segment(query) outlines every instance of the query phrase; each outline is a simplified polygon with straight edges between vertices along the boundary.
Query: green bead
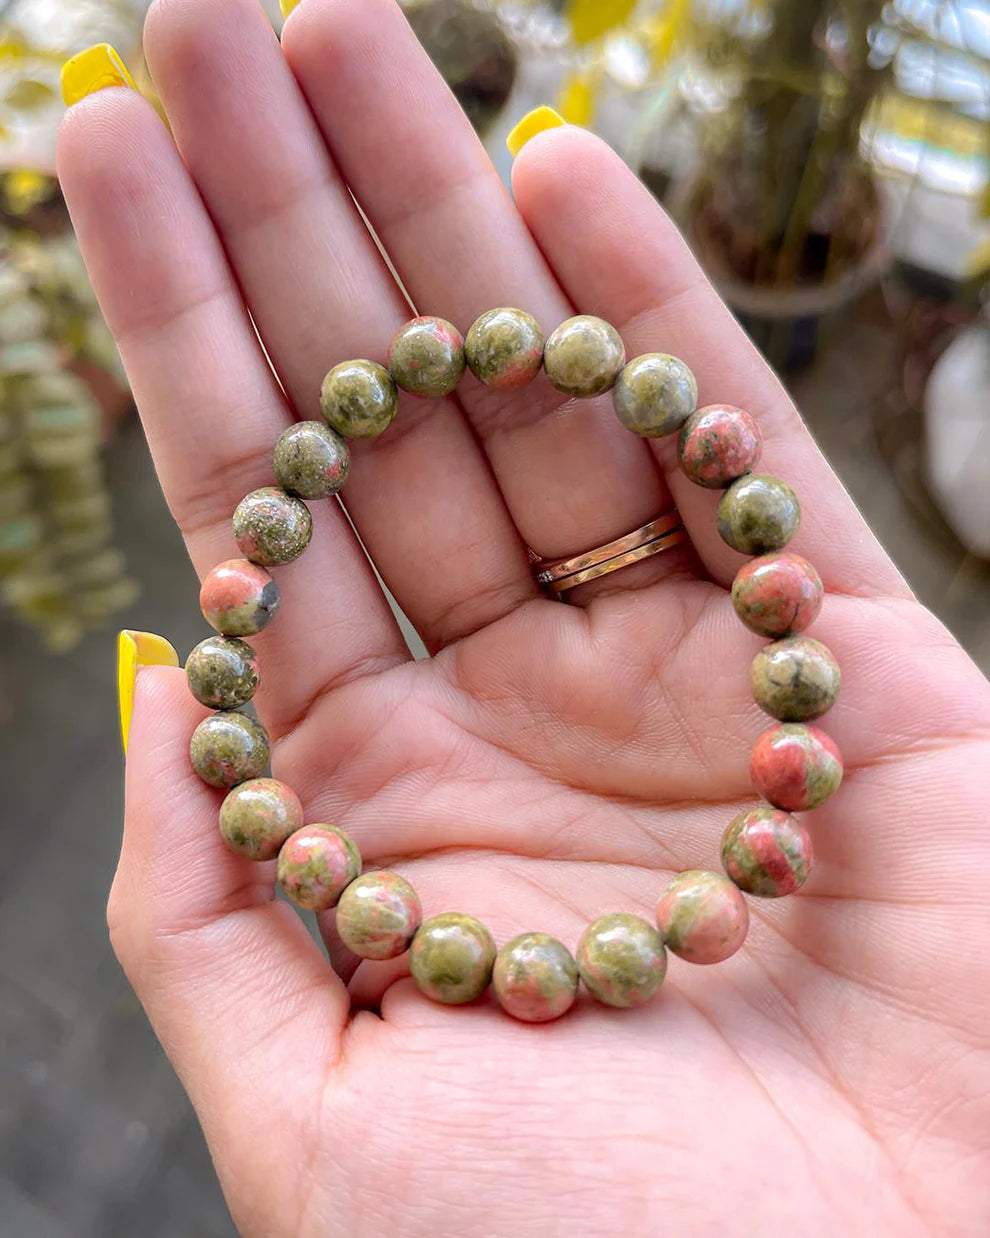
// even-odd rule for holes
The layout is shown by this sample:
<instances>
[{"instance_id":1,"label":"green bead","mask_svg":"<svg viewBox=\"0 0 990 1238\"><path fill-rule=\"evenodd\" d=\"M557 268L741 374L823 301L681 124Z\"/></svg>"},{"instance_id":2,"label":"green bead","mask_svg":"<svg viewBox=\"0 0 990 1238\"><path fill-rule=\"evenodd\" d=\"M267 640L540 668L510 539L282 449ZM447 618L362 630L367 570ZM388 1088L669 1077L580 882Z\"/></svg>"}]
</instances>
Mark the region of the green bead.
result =
<instances>
[{"instance_id":1,"label":"green bead","mask_svg":"<svg viewBox=\"0 0 990 1238\"><path fill-rule=\"evenodd\" d=\"M414 395L432 398L442 397L455 389L463 374L465 366L464 340L455 326L445 319L434 317L420 317L412 320L399 329L391 343L388 359L389 370L396 385Z\"/></svg>"},{"instance_id":2,"label":"green bead","mask_svg":"<svg viewBox=\"0 0 990 1238\"><path fill-rule=\"evenodd\" d=\"M522 1021L534 1023L550 1021L563 1015L575 1002L578 980L577 966L571 954L561 942L544 933L528 933L518 936L502 947L495 960L492 984L497 999L505 1012Z\"/></svg>"},{"instance_id":3,"label":"green bead","mask_svg":"<svg viewBox=\"0 0 990 1238\"><path fill-rule=\"evenodd\" d=\"M459 913L443 913L425 921L413 939L410 961L411 974L420 991L432 1000L443 1004L456 1005L468 1003L478 998L489 985L496 956L495 942L486 927L473 917Z\"/></svg>"},{"instance_id":4,"label":"green bead","mask_svg":"<svg viewBox=\"0 0 990 1238\"><path fill-rule=\"evenodd\" d=\"M298 558L309 544L312 534L312 518L304 503L276 487L266 487L250 493L238 505L233 516L233 531L239 549L249 562L265 567L286 564Z\"/></svg>"},{"instance_id":5,"label":"green bead","mask_svg":"<svg viewBox=\"0 0 990 1238\"><path fill-rule=\"evenodd\" d=\"M677 432L695 410L697 403L697 384L689 367L679 358L664 353L651 353L634 358L620 372L613 391L613 401L619 421L632 432L645 437L661 437Z\"/></svg>"},{"instance_id":6,"label":"green bead","mask_svg":"<svg viewBox=\"0 0 990 1238\"><path fill-rule=\"evenodd\" d=\"M762 473L742 476L726 490L718 504L716 521L719 534L730 547L745 555L761 555L782 549L796 534L801 518L800 504L792 489L779 478Z\"/></svg>"},{"instance_id":7,"label":"green bead","mask_svg":"<svg viewBox=\"0 0 990 1238\"><path fill-rule=\"evenodd\" d=\"M259 675L257 657L250 645L237 638L221 636L210 636L198 644L188 656L185 668L190 691L197 700L213 709L234 710L245 704L253 697L259 682Z\"/></svg>"},{"instance_id":8,"label":"green bead","mask_svg":"<svg viewBox=\"0 0 990 1238\"><path fill-rule=\"evenodd\" d=\"M202 780L215 787L228 788L262 775L269 762L269 743L266 731L258 721L242 713L224 711L212 714L199 723L193 733L190 743L190 755L193 768Z\"/></svg>"},{"instance_id":9,"label":"green bead","mask_svg":"<svg viewBox=\"0 0 990 1238\"><path fill-rule=\"evenodd\" d=\"M422 919L420 899L410 883L395 873L379 871L366 874L351 882L342 895L336 910L336 928L342 943L359 957L376 960L392 959L407 951Z\"/></svg>"},{"instance_id":10,"label":"green bead","mask_svg":"<svg viewBox=\"0 0 990 1238\"><path fill-rule=\"evenodd\" d=\"M666 973L666 956L663 943L657 930L644 919L630 913L616 913L600 917L587 927L578 944L576 959L581 978L593 997L604 1004L617 1007L631 1007L641 1005L651 998L662 982Z\"/></svg>"},{"instance_id":11,"label":"green bead","mask_svg":"<svg viewBox=\"0 0 990 1238\"><path fill-rule=\"evenodd\" d=\"M557 390L573 397L594 397L612 389L625 361L625 349L618 332L607 322L594 316L580 315L563 322L547 339L544 351L544 368L548 379Z\"/></svg>"},{"instance_id":12,"label":"green bead","mask_svg":"<svg viewBox=\"0 0 990 1238\"><path fill-rule=\"evenodd\" d=\"M276 442L273 455L273 465L277 481L287 492L302 499L315 500L327 498L338 492L348 477L351 462L350 449L345 439L335 430L321 422L305 421L289 427Z\"/></svg>"},{"instance_id":13,"label":"green bead","mask_svg":"<svg viewBox=\"0 0 990 1238\"><path fill-rule=\"evenodd\" d=\"M470 328L465 340L465 354L468 367L482 383L499 390L515 390L527 385L539 372L543 358L544 336L535 318L521 310L509 308L497 308L482 314Z\"/></svg>"},{"instance_id":14,"label":"green bead","mask_svg":"<svg viewBox=\"0 0 990 1238\"><path fill-rule=\"evenodd\" d=\"M820 642L804 635L790 637L770 643L757 653L751 667L751 686L754 699L759 707L772 716L783 722L805 722L814 720L828 711L836 701L841 685L841 672L833 654Z\"/></svg>"},{"instance_id":15,"label":"green bead","mask_svg":"<svg viewBox=\"0 0 990 1238\"><path fill-rule=\"evenodd\" d=\"M281 889L292 902L308 910L323 911L334 906L342 894L361 872L362 864L360 853L352 839L336 826L317 824L298 829L284 843L278 855L277 878Z\"/></svg>"},{"instance_id":16,"label":"green bead","mask_svg":"<svg viewBox=\"0 0 990 1238\"><path fill-rule=\"evenodd\" d=\"M330 427L346 438L373 439L382 434L392 422L396 414L398 403L396 386L390 374L383 366L369 360L352 360L340 363L331 369L324 379L321 388L320 403L322 414Z\"/></svg>"},{"instance_id":17,"label":"green bead","mask_svg":"<svg viewBox=\"0 0 990 1238\"><path fill-rule=\"evenodd\" d=\"M285 841L302 826L303 810L299 798L289 786L275 779L260 777L241 783L228 793L220 808L220 832L228 848L237 854L256 861L274 860Z\"/></svg>"}]
</instances>

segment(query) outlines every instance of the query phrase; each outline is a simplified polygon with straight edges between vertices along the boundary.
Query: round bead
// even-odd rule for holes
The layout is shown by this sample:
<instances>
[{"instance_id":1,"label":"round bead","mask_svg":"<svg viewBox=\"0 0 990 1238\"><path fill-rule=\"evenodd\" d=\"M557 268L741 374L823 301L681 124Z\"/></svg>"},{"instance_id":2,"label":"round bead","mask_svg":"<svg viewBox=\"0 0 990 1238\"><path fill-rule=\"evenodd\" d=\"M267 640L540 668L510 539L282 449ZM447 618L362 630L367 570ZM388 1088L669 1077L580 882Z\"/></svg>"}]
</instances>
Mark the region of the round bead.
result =
<instances>
[{"instance_id":1,"label":"round bead","mask_svg":"<svg viewBox=\"0 0 990 1238\"><path fill-rule=\"evenodd\" d=\"M640 356L629 362L618 375L613 392L614 407L621 423L632 432L644 437L662 437L678 431L697 406L697 384L691 369L679 358L663 353L652 353Z\"/></svg>"},{"instance_id":2,"label":"round bead","mask_svg":"<svg viewBox=\"0 0 990 1238\"><path fill-rule=\"evenodd\" d=\"M750 772L754 787L770 804L790 812L811 810L824 802L838 789L843 777L843 763L838 747L828 735L815 727L797 723L780 723L769 728L756 741L750 758Z\"/></svg>"},{"instance_id":3,"label":"round bead","mask_svg":"<svg viewBox=\"0 0 990 1238\"><path fill-rule=\"evenodd\" d=\"M346 888L361 873L361 857L356 845L342 830L330 825L318 824L298 829L287 839L278 854L277 879L286 897L302 908L317 911L327 910L335 905Z\"/></svg>"},{"instance_id":4,"label":"round bead","mask_svg":"<svg viewBox=\"0 0 990 1238\"><path fill-rule=\"evenodd\" d=\"M351 462L350 449L345 439L334 429L318 421L304 421L289 427L277 440L273 455L274 472L280 486L299 498L313 500L328 498L340 490L348 476Z\"/></svg>"},{"instance_id":5,"label":"round bead","mask_svg":"<svg viewBox=\"0 0 990 1238\"><path fill-rule=\"evenodd\" d=\"M410 958L411 974L418 988L431 1000L448 1005L466 1004L478 998L485 990L491 978L496 952L494 940L486 927L473 917L459 913L443 913L425 921L413 939Z\"/></svg>"},{"instance_id":6,"label":"round bead","mask_svg":"<svg viewBox=\"0 0 990 1238\"><path fill-rule=\"evenodd\" d=\"M738 813L727 829L722 840L722 862L726 872L738 888L748 894L760 897L781 897L792 893L803 885L809 873L812 859L812 844L807 829L788 813L764 806Z\"/></svg>"},{"instance_id":7,"label":"round bead","mask_svg":"<svg viewBox=\"0 0 990 1238\"><path fill-rule=\"evenodd\" d=\"M523 1022L538 1023L550 1021L563 1015L575 1002L578 980L577 966L572 956L563 944L551 936L540 933L526 933L514 938L500 950L495 960L492 981L496 998L507 1013Z\"/></svg>"},{"instance_id":8,"label":"round bead","mask_svg":"<svg viewBox=\"0 0 990 1238\"><path fill-rule=\"evenodd\" d=\"M465 339L466 364L480 381L497 390L515 390L525 386L538 374L543 360L544 335L535 318L521 310L510 308L497 308L482 314L470 328Z\"/></svg>"},{"instance_id":9,"label":"round bead","mask_svg":"<svg viewBox=\"0 0 990 1238\"><path fill-rule=\"evenodd\" d=\"M586 928L579 942L575 957L580 976L589 992L601 1003L616 1007L632 1007L642 1005L652 997L662 982L666 973L666 955L660 935L647 921L633 914L616 913L600 917Z\"/></svg>"},{"instance_id":10,"label":"round bead","mask_svg":"<svg viewBox=\"0 0 990 1238\"><path fill-rule=\"evenodd\" d=\"M544 367L548 380L558 390L572 397L590 397L600 395L613 387L625 361L625 349L618 332L607 322L594 316L580 315L563 322L547 339L544 351Z\"/></svg>"},{"instance_id":11,"label":"round bead","mask_svg":"<svg viewBox=\"0 0 990 1238\"><path fill-rule=\"evenodd\" d=\"M302 825L303 811L299 798L289 786L273 778L254 778L233 788L224 800L220 810L220 832L227 846L234 852L252 860L264 861L274 859L288 837Z\"/></svg>"},{"instance_id":12,"label":"round bead","mask_svg":"<svg viewBox=\"0 0 990 1238\"><path fill-rule=\"evenodd\" d=\"M200 594L200 604L203 615L211 626L224 635L239 636L253 635L263 630L276 614L280 599L278 586L266 570L243 559L233 559L221 563L211 571L203 581Z\"/></svg>"},{"instance_id":13,"label":"round bead","mask_svg":"<svg viewBox=\"0 0 990 1238\"><path fill-rule=\"evenodd\" d=\"M393 872L379 871L360 876L348 885L336 908L336 930L344 945L355 954L365 959L382 960L394 958L408 950L422 919L420 898L408 881Z\"/></svg>"},{"instance_id":14,"label":"round bead","mask_svg":"<svg viewBox=\"0 0 990 1238\"><path fill-rule=\"evenodd\" d=\"M389 426L395 417L398 405L396 386L389 372L380 364L367 360L350 360L338 364L327 373L321 385L320 404L322 414L330 427L347 438L373 439L382 434Z\"/></svg>"},{"instance_id":15,"label":"round bead","mask_svg":"<svg viewBox=\"0 0 990 1238\"><path fill-rule=\"evenodd\" d=\"M312 518L305 504L276 487L266 487L251 492L238 504L233 517L233 532L239 549L250 562L263 566L270 566L286 564L298 558L309 544L312 534Z\"/></svg>"},{"instance_id":16,"label":"round bead","mask_svg":"<svg viewBox=\"0 0 990 1238\"><path fill-rule=\"evenodd\" d=\"M391 342L388 359L389 370L396 385L413 394L424 397L441 397L453 391L462 377L465 366L464 339L453 324L442 318L428 316L415 318L400 328Z\"/></svg>"},{"instance_id":17,"label":"round bead","mask_svg":"<svg viewBox=\"0 0 990 1238\"><path fill-rule=\"evenodd\" d=\"M245 714L225 711L215 713L202 720L193 732L190 743L190 754L192 765L199 777L213 787L228 788L260 776L268 765L270 753L267 732L257 720Z\"/></svg>"},{"instance_id":18,"label":"round bead","mask_svg":"<svg viewBox=\"0 0 990 1238\"><path fill-rule=\"evenodd\" d=\"M237 638L217 635L206 638L191 651L185 665L188 685L193 696L203 704L215 709L232 710L244 705L253 697L260 679L256 654L250 645Z\"/></svg>"},{"instance_id":19,"label":"round bead","mask_svg":"<svg viewBox=\"0 0 990 1238\"><path fill-rule=\"evenodd\" d=\"M716 521L719 534L728 545L743 554L758 555L781 549L794 537L800 522L800 505L792 489L780 479L770 475L758 474L740 477L726 490L718 504Z\"/></svg>"},{"instance_id":20,"label":"round bead","mask_svg":"<svg viewBox=\"0 0 990 1238\"><path fill-rule=\"evenodd\" d=\"M759 459L762 448L762 437L756 422L746 411L731 405L718 404L707 406L692 414L682 426L678 441L678 455L681 469L692 482L706 488L721 489L751 470Z\"/></svg>"},{"instance_id":21,"label":"round bead","mask_svg":"<svg viewBox=\"0 0 990 1238\"><path fill-rule=\"evenodd\" d=\"M802 557L790 552L763 555L744 565L737 574L732 586L732 599L737 615L746 626L761 635L774 639L802 631L812 623L820 611L824 592L822 581L812 564Z\"/></svg>"},{"instance_id":22,"label":"round bead","mask_svg":"<svg viewBox=\"0 0 990 1238\"><path fill-rule=\"evenodd\" d=\"M748 912L744 899L735 885L721 874L700 870L690 870L680 874L669 883L657 903L656 914L658 928L666 946L681 958L696 964L713 964L725 960L738 950L745 938L748 927Z\"/></svg>"},{"instance_id":23,"label":"round bead","mask_svg":"<svg viewBox=\"0 0 990 1238\"><path fill-rule=\"evenodd\" d=\"M771 643L758 652L751 665L751 688L754 699L761 709L780 721L799 722L814 720L828 711L837 698L841 683L841 673L835 658L823 644L807 636L794 636Z\"/></svg>"}]
</instances>

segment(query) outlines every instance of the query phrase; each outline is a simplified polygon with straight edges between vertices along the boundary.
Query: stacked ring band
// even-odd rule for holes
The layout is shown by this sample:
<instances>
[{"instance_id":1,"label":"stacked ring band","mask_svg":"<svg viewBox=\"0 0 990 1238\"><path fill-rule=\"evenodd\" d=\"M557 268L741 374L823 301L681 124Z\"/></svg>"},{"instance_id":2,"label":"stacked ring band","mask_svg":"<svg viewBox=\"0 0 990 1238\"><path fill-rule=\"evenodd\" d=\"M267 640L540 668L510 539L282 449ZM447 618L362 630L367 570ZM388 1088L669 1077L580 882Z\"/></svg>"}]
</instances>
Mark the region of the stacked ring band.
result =
<instances>
[{"instance_id":1,"label":"stacked ring band","mask_svg":"<svg viewBox=\"0 0 990 1238\"><path fill-rule=\"evenodd\" d=\"M749 413L728 404L697 409L697 383L683 360L658 352L627 361L616 329L599 318L578 315L546 338L531 314L503 307L481 315L464 338L447 320L421 316L402 327L391 342L387 367L368 360L343 361L328 372L321 389L322 420L297 423L284 432L273 449L274 485L247 494L234 512L233 532L242 557L219 564L204 579L200 598L203 614L217 633L195 647L185 666L195 699L217 710L198 725L191 739L191 763L202 780L227 792L219 812L221 836L232 851L251 860L277 860L277 878L285 894L300 907L321 911L335 907L339 938L360 959L385 961L409 951L412 979L427 997L450 1006L475 1001L492 984L497 1001L511 1016L534 1023L557 1018L572 1007L580 982L599 1003L637 1007L654 995L667 973L667 950L694 964L715 964L736 952L746 936L749 916L745 897L781 897L801 888L810 870L813 849L807 827L793 814L815 808L838 789L844 766L833 740L812 724L833 705L840 687L840 670L827 647L803 633L819 613L824 587L812 564L785 549L799 527L800 505L789 485L773 475L753 473L763 447L759 428ZM574 952L546 933L524 933L498 948L486 926L469 914L447 910L423 920L420 899L407 879L390 871L363 871L355 842L333 823L305 823L301 801L286 784L265 776L270 744L263 726L241 710L257 689L260 668L246 640L267 626L277 612L281 594L268 569L297 559L309 543L313 525L306 503L337 494L352 467L348 438L374 438L385 431L397 414L399 389L428 398L453 393L466 368L490 387L511 391L531 381L542 368L553 387L575 399L611 392L616 414L627 429L646 438L678 433L679 466L692 483L721 491L716 528L727 545L753 558L739 570L732 587L732 602L742 623L769 641L753 659L750 679L755 702L776 721L756 739L749 764L753 785L766 802L743 810L728 824L721 843L722 873L699 869L679 873L660 893L653 923L624 911L603 915L586 927ZM686 540L677 512L669 512L634 532L578 557L533 565L540 584L557 594Z\"/></svg>"}]
</instances>

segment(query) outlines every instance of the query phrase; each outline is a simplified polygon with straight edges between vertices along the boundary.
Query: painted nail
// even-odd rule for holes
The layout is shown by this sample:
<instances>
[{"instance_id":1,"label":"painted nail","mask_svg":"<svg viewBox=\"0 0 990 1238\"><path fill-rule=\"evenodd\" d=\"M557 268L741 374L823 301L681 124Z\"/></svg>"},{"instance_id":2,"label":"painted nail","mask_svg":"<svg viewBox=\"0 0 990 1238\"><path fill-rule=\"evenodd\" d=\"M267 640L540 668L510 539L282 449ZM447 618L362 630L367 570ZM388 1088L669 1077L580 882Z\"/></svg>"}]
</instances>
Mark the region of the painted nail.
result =
<instances>
[{"instance_id":1,"label":"painted nail","mask_svg":"<svg viewBox=\"0 0 990 1238\"><path fill-rule=\"evenodd\" d=\"M531 111L520 120L510 132L505 141L510 154L515 158L526 143L539 133L566 124L564 118L555 110L548 106L541 106Z\"/></svg>"},{"instance_id":2,"label":"painted nail","mask_svg":"<svg viewBox=\"0 0 990 1238\"><path fill-rule=\"evenodd\" d=\"M65 62L61 74L61 83L64 102L70 107L85 97L107 87L121 86L136 89L134 81L119 53L110 44L98 44L85 49Z\"/></svg>"},{"instance_id":3,"label":"painted nail","mask_svg":"<svg viewBox=\"0 0 990 1238\"><path fill-rule=\"evenodd\" d=\"M119 633L117 666L119 711L122 746L126 756L133 712L134 690L137 674L142 667L156 665L179 667L180 662L175 649L165 638L151 633L124 630Z\"/></svg>"},{"instance_id":4,"label":"painted nail","mask_svg":"<svg viewBox=\"0 0 990 1238\"><path fill-rule=\"evenodd\" d=\"M280 0L280 8L283 19L287 18L292 11L297 7L301 0Z\"/></svg>"}]
</instances>

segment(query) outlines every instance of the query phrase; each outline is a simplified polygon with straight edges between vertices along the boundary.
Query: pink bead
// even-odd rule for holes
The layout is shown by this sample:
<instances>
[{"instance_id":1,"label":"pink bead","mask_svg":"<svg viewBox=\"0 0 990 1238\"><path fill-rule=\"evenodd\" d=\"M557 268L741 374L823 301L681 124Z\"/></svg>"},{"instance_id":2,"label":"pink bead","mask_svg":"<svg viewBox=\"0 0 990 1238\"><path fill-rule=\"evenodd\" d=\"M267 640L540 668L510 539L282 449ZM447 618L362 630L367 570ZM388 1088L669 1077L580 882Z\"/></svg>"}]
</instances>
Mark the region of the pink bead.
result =
<instances>
[{"instance_id":1,"label":"pink bead","mask_svg":"<svg viewBox=\"0 0 990 1238\"><path fill-rule=\"evenodd\" d=\"M762 438L755 420L744 410L731 405L715 404L699 409L690 416L681 429L678 441L678 455L682 470L691 481L706 488L721 489L751 470L759 459L762 448Z\"/></svg>"},{"instance_id":2,"label":"pink bead","mask_svg":"<svg viewBox=\"0 0 990 1238\"><path fill-rule=\"evenodd\" d=\"M700 870L689 870L675 877L661 895L656 908L656 920L663 942L671 951L690 962L700 964L710 964L722 961L737 951L744 941L748 927L748 908L738 888L723 874Z\"/></svg>"},{"instance_id":3,"label":"pink bead","mask_svg":"<svg viewBox=\"0 0 990 1238\"><path fill-rule=\"evenodd\" d=\"M269 623L276 613L280 599L278 586L266 570L243 559L232 559L218 564L204 579L200 594L200 603L203 615L216 630L227 636L243 636L257 634Z\"/></svg>"},{"instance_id":4,"label":"pink bead","mask_svg":"<svg viewBox=\"0 0 990 1238\"><path fill-rule=\"evenodd\" d=\"M750 758L750 772L754 787L770 804L790 812L810 810L824 802L838 789L843 777L843 762L838 747L827 734L814 726L796 723L780 723L764 731L756 741Z\"/></svg>"},{"instance_id":5,"label":"pink bead","mask_svg":"<svg viewBox=\"0 0 990 1238\"><path fill-rule=\"evenodd\" d=\"M790 552L773 552L754 559L740 569L732 585L732 600L738 616L747 627L761 635L774 639L801 632L813 622L821 608L824 590L821 579L813 565L801 556Z\"/></svg>"}]
</instances>

